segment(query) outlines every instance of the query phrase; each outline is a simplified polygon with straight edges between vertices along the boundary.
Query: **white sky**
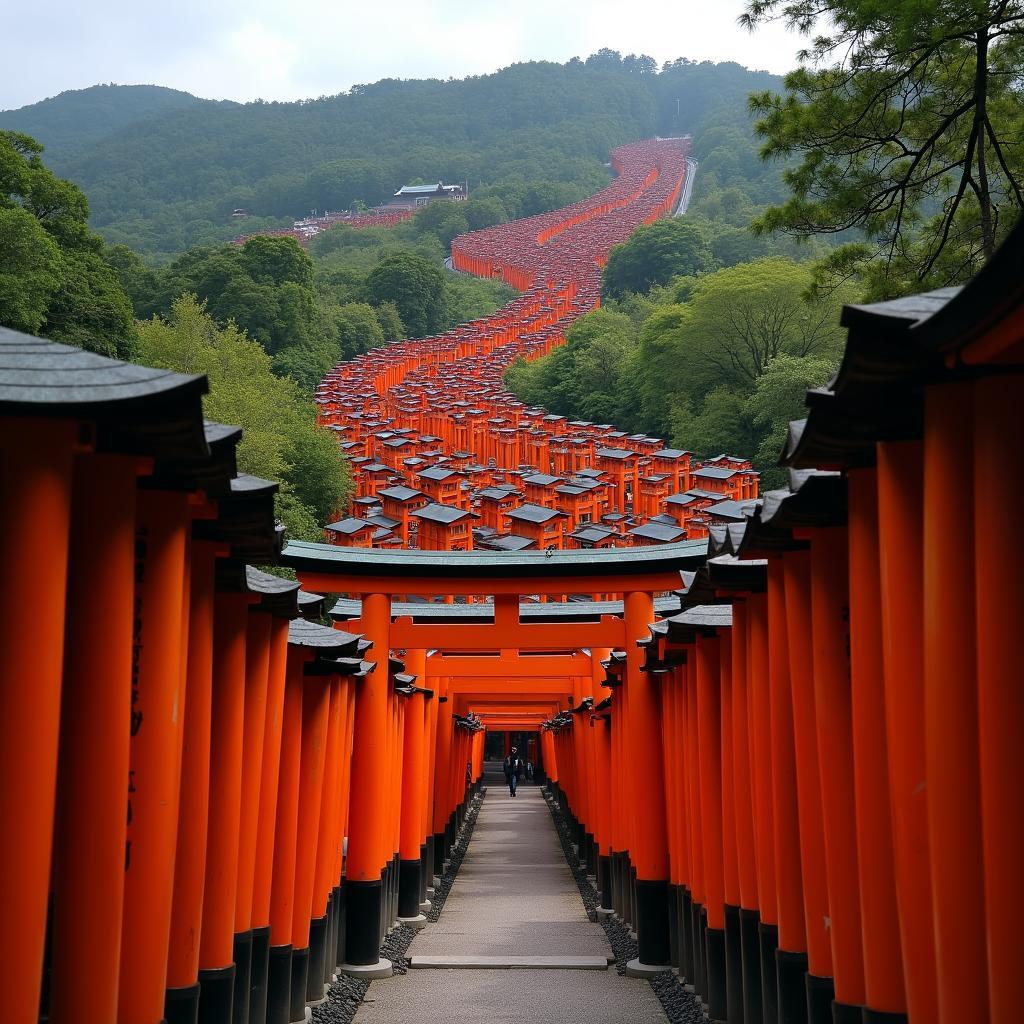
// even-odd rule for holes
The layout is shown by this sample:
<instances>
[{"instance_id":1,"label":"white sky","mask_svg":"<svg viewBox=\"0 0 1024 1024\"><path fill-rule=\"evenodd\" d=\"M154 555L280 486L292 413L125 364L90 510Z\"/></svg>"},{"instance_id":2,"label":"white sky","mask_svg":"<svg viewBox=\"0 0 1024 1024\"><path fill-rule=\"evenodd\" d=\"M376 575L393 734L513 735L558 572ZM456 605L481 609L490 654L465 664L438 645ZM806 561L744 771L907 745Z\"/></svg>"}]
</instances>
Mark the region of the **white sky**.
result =
<instances>
[{"instance_id":1,"label":"white sky","mask_svg":"<svg viewBox=\"0 0 1024 1024\"><path fill-rule=\"evenodd\" d=\"M791 69L802 40L779 25L762 26L752 35L735 23L745 6L743 0L616 0L387 0L171 0L48 0L23 4L9 0L0 6L4 56L0 69L0 109L14 108L71 89L103 82L160 84L214 99L294 99L339 93L352 85L387 78L456 77L489 72L518 61L541 59L562 61L607 47L626 53L646 53L660 62L682 56L698 60L734 60L751 68L782 72Z\"/></svg>"}]
</instances>

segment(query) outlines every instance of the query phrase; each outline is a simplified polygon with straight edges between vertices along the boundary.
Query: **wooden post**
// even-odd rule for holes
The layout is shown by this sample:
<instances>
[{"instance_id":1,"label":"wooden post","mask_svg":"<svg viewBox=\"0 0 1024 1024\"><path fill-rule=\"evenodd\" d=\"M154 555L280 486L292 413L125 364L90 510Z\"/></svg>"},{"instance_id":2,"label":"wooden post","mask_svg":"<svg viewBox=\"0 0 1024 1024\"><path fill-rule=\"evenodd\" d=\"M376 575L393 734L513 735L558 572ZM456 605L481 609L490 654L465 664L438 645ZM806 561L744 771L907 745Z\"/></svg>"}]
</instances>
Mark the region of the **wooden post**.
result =
<instances>
[{"instance_id":1,"label":"wooden post","mask_svg":"<svg viewBox=\"0 0 1024 1024\"><path fill-rule=\"evenodd\" d=\"M184 668L187 598L186 562L191 517L185 493L141 490L137 496L135 622L130 720L131 739L128 824L125 857L125 881L118 1017L119 1024L145 1024L163 1017L167 972L178 812L183 711L185 704Z\"/></svg>"},{"instance_id":2,"label":"wooden post","mask_svg":"<svg viewBox=\"0 0 1024 1024\"><path fill-rule=\"evenodd\" d=\"M638 957L627 969L642 972L665 969L670 959L667 908L668 861L658 692L655 685L642 670L643 656L635 641L648 634L648 625L654 621L653 599L649 593L635 591L624 594L626 649L626 687L629 691L627 731L628 756L633 766L635 785L628 795L635 816L637 844L630 852L636 869Z\"/></svg>"},{"instance_id":3,"label":"wooden post","mask_svg":"<svg viewBox=\"0 0 1024 1024\"><path fill-rule=\"evenodd\" d=\"M367 639L373 643L374 669L366 677L357 692L352 767L352 783L347 871L347 942L345 970L370 967L382 971L390 971L390 962L379 959L379 941L383 908L382 871L388 855L385 851L388 777L381 760L388 746L390 597L385 594L366 594L362 600L362 625Z\"/></svg>"},{"instance_id":4,"label":"wooden post","mask_svg":"<svg viewBox=\"0 0 1024 1024\"><path fill-rule=\"evenodd\" d=\"M136 483L136 460L120 455L88 455L77 458L74 469L66 631L53 874L52 955L49 1020L63 1024L85 1019L114 1021L117 1016L123 903L130 744L129 711L131 703Z\"/></svg>"}]
</instances>

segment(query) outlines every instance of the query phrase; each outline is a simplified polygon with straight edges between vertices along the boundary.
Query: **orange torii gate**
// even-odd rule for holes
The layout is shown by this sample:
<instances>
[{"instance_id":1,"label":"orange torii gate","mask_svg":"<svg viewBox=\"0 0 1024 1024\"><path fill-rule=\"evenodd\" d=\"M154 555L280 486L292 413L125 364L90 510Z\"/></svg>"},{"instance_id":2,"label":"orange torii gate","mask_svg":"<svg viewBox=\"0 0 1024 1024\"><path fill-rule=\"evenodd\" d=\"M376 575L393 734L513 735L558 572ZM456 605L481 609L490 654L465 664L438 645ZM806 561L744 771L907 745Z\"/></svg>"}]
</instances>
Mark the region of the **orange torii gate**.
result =
<instances>
[{"instance_id":1,"label":"orange torii gate","mask_svg":"<svg viewBox=\"0 0 1024 1024\"><path fill-rule=\"evenodd\" d=\"M638 642L654 617L655 594L669 593L681 584L681 571L703 561L705 544L700 542L639 551L536 552L514 555L474 552L361 551L296 541L288 546L283 560L296 569L304 585L325 592L361 595L361 605L343 603L334 614L381 649L440 650L436 688L447 700L441 719L453 713L451 699L460 686L452 683L467 651L465 688L482 686L474 674L486 669L481 652L493 652L490 673L497 674L504 661L509 702L532 704L527 683L517 690L516 674L550 673L559 651L571 674L560 677L570 684L595 675L592 657L575 654L583 649L625 647L629 653L625 684L630 697L624 716L629 737L621 750L639 784L630 797L635 823L629 848L622 848L634 872L637 897L638 971L663 969L669 961L669 932L666 905L668 866L664 831L661 747L656 694L651 681L642 671ZM353 845L355 835L371 836L379 832L386 805L381 797L354 804L348 860L360 867L348 875L347 964L354 970L385 972L391 967L377 953L387 851ZM392 614L391 595L491 595L491 605L439 606L434 614L421 604L419 614ZM624 595L613 615L602 601L582 604L574 615L571 605L537 605L532 615L519 603L522 595L556 595L579 592ZM362 745L370 758L383 728L385 707L367 702L357 712L355 769ZM458 822L451 797L434 814L434 867L442 863ZM466 758L448 747L448 729L439 728L436 771L452 773ZM532 670L530 652L548 652Z\"/></svg>"}]
</instances>

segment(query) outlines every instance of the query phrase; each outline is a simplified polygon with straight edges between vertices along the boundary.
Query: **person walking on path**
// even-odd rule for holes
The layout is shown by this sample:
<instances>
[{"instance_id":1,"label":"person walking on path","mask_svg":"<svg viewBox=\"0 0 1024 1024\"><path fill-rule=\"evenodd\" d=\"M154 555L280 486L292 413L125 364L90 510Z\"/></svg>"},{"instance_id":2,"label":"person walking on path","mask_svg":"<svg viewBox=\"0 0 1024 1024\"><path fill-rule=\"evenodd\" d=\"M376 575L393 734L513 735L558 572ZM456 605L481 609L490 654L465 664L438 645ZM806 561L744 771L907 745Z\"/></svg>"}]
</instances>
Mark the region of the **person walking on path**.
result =
<instances>
[{"instance_id":1,"label":"person walking on path","mask_svg":"<svg viewBox=\"0 0 1024 1024\"><path fill-rule=\"evenodd\" d=\"M512 798L516 796L517 786L518 782L524 771L524 762L518 755L516 747L512 747L510 753L504 760L503 768Z\"/></svg>"}]
</instances>

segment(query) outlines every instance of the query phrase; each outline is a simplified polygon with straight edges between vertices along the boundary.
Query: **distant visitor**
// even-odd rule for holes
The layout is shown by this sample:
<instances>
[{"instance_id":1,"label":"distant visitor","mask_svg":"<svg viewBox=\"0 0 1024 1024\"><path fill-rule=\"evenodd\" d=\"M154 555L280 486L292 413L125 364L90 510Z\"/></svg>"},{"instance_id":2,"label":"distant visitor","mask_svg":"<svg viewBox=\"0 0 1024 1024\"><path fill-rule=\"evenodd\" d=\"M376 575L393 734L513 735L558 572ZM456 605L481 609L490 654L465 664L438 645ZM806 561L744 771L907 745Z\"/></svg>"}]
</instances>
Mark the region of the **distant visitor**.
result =
<instances>
[{"instance_id":1,"label":"distant visitor","mask_svg":"<svg viewBox=\"0 0 1024 1024\"><path fill-rule=\"evenodd\" d=\"M510 795L515 798L516 795L518 782L525 770L525 762L519 756L516 747L512 747L509 755L505 758L503 766L504 773L509 787Z\"/></svg>"}]
</instances>

